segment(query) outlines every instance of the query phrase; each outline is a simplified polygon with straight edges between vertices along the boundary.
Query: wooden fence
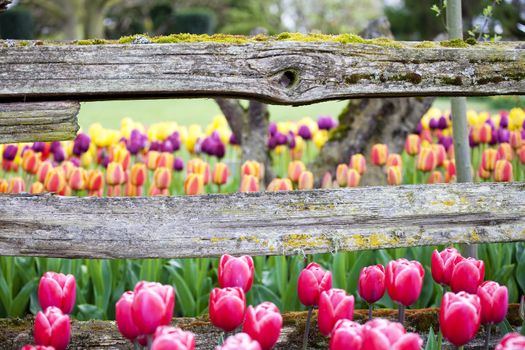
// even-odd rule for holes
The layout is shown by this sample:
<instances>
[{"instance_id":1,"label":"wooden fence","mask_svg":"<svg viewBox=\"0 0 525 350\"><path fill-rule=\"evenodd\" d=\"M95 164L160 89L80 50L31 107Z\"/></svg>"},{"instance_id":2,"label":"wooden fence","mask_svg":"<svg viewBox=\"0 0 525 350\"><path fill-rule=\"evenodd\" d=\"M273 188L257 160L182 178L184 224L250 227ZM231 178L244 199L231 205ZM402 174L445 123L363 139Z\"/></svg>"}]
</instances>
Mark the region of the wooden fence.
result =
<instances>
[{"instance_id":1,"label":"wooden fence","mask_svg":"<svg viewBox=\"0 0 525 350\"><path fill-rule=\"evenodd\" d=\"M86 42L76 43L56 43L0 41L0 142L43 141L73 139L78 129L76 117L80 101L147 98L218 96L256 99L271 103L298 105L335 99L396 96L468 96L525 94L525 42L467 44L462 41L436 43L424 42L395 42L387 40L357 40L339 37L302 37L302 41L237 38L235 43L209 42L151 43L151 39L136 37L126 44ZM494 184L484 183L321 190L302 192L211 195L192 197L109 198L81 198L50 195L0 195L0 255L64 257L121 258L217 256L224 253L261 255L284 254L303 254L438 244L525 241L525 186L521 184ZM121 347L112 335L102 346ZM293 339L281 345L292 349ZM88 344L74 338L74 345ZM0 339L10 333L0 330ZM76 327L91 327L77 323Z\"/></svg>"}]
</instances>

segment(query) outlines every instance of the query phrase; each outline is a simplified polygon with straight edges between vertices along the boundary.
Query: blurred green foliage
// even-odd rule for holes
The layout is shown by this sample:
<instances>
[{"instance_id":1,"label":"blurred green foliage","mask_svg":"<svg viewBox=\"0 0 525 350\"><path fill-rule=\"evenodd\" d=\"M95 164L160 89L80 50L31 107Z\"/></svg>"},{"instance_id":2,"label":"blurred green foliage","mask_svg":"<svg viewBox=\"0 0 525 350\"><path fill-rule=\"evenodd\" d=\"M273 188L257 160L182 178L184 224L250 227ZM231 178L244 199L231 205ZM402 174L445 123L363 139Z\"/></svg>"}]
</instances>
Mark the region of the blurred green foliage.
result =
<instances>
[{"instance_id":1,"label":"blurred green foliage","mask_svg":"<svg viewBox=\"0 0 525 350\"><path fill-rule=\"evenodd\" d=\"M28 40L33 39L33 17L30 11L22 7L16 7L0 14L0 38L5 39L19 39Z\"/></svg>"}]
</instances>

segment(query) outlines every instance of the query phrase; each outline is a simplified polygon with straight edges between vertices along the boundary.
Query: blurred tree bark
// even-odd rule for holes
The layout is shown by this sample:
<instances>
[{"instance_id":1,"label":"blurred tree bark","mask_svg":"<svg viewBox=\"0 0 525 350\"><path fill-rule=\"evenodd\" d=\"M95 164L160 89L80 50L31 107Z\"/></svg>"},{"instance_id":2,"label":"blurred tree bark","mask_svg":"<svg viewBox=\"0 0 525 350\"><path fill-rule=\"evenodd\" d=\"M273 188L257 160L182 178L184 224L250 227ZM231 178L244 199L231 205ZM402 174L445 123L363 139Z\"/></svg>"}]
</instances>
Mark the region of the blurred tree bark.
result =
<instances>
[{"instance_id":1,"label":"blurred tree bark","mask_svg":"<svg viewBox=\"0 0 525 350\"><path fill-rule=\"evenodd\" d=\"M11 0L0 0L0 12L4 11L8 8L7 7L11 2Z\"/></svg>"}]
</instances>

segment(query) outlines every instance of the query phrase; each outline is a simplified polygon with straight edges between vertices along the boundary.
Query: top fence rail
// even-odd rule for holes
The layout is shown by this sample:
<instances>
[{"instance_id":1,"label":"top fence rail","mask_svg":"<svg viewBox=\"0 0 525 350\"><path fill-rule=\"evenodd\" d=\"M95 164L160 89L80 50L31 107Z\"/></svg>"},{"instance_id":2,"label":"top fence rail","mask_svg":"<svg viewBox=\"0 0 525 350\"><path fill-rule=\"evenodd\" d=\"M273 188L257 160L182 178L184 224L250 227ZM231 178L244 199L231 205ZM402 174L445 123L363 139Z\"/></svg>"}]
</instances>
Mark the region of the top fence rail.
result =
<instances>
[{"instance_id":1,"label":"top fence rail","mask_svg":"<svg viewBox=\"0 0 525 350\"><path fill-rule=\"evenodd\" d=\"M517 94L525 94L525 42L478 43L470 45L462 41L430 42L398 42L385 39L366 40L349 36L324 36L319 39L303 36L295 41L293 36L286 40L270 39L259 41L253 38L238 37L232 42L217 42L210 39L202 42L152 43L149 39L136 37L124 44L108 43L102 44L96 40L73 43L13 41L0 41L0 102L60 100L97 100L143 98L222 96L255 99L269 103L297 105L313 103L328 100L367 97L406 96L471 96Z\"/></svg>"}]
</instances>

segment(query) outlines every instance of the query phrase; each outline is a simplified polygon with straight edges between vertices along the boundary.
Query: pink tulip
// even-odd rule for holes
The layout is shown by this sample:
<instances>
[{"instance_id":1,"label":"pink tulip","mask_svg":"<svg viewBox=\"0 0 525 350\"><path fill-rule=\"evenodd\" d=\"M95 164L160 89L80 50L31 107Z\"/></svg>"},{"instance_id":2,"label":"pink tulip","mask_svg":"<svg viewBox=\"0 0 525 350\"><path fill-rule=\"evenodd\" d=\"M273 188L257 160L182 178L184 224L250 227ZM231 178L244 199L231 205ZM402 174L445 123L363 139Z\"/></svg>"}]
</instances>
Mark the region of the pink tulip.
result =
<instances>
[{"instance_id":1,"label":"pink tulip","mask_svg":"<svg viewBox=\"0 0 525 350\"><path fill-rule=\"evenodd\" d=\"M469 342L475 335L480 327L481 315L481 308L479 296L461 292L456 294L449 292L443 296L441 305L439 318L441 331L444 337L456 346L462 346Z\"/></svg>"},{"instance_id":2,"label":"pink tulip","mask_svg":"<svg viewBox=\"0 0 525 350\"><path fill-rule=\"evenodd\" d=\"M256 341L251 339L249 335L245 333L238 333L238 334L231 336L227 338L222 346L217 346L215 350L262 350L260 344Z\"/></svg>"},{"instance_id":3,"label":"pink tulip","mask_svg":"<svg viewBox=\"0 0 525 350\"><path fill-rule=\"evenodd\" d=\"M343 289L331 289L321 293L319 301L318 324L319 330L323 335L327 336L331 333L334 326L337 321L343 319L353 320L354 302L354 298L351 294L349 297Z\"/></svg>"},{"instance_id":4,"label":"pink tulip","mask_svg":"<svg viewBox=\"0 0 525 350\"><path fill-rule=\"evenodd\" d=\"M388 294L392 300L402 305L407 306L411 305L416 302L421 292L425 272L421 264L417 261L409 261L406 259L400 259L389 262L386 269L386 283Z\"/></svg>"},{"instance_id":5,"label":"pink tulip","mask_svg":"<svg viewBox=\"0 0 525 350\"><path fill-rule=\"evenodd\" d=\"M321 292L328 290L332 288L332 276L330 271L325 271L316 263L312 262L304 269L300 273L298 281L298 296L302 304L306 306L313 306L318 305Z\"/></svg>"},{"instance_id":6,"label":"pink tulip","mask_svg":"<svg viewBox=\"0 0 525 350\"><path fill-rule=\"evenodd\" d=\"M525 336L523 336L517 333L508 333L503 338L500 343L496 346L495 350L521 350L525 349Z\"/></svg>"},{"instance_id":7,"label":"pink tulip","mask_svg":"<svg viewBox=\"0 0 525 350\"><path fill-rule=\"evenodd\" d=\"M364 339L362 349L367 350L420 350L423 344L422 339L416 333L407 333L403 326L399 323L393 322L383 319L375 319L368 322L363 326L362 334Z\"/></svg>"},{"instance_id":8,"label":"pink tulip","mask_svg":"<svg viewBox=\"0 0 525 350\"><path fill-rule=\"evenodd\" d=\"M211 291L209 301L209 317L213 325L227 332L232 331L243 323L246 305L245 295L242 289L238 287L234 287L232 288L222 288L224 289L215 288Z\"/></svg>"},{"instance_id":9,"label":"pink tulip","mask_svg":"<svg viewBox=\"0 0 525 350\"><path fill-rule=\"evenodd\" d=\"M451 290L455 293L462 291L472 294L476 294L479 285L483 282L485 271L483 260L478 260L470 257L465 259L461 256L456 256L454 259L454 265L450 284Z\"/></svg>"},{"instance_id":10,"label":"pink tulip","mask_svg":"<svg viewBox=\"0 0 525 350\"><path fill-rule=\"evenodd\" d=\"M173 311L175 304L175 295L173 287L168 285L163 285L159 283L140 281L135 287L134 292L134 296L131 310L133 321L141 333L146 335L153 334L158 326L166 325L170 324L173 315Z\"/></svg>"},{"instance_id":11,"label":"pink tulip","mask_svg":"<svg viewBox=\"0 0 525 350\"><path fill-rule=\"evenodd\" d=\"M218 280L221 288L234 287L239 287L243 289L246 294L251 288L254 276L254 266L252 258L249 256L245 255L238 258L225 254L220 259L218 270Z\"/></svg>"},{"instance_id":12,"label":"pink tulip","mask_svg":"<svg viewBox=\"0 0 525 350\"><path fill-rule=\"evenodd\" d=\"M75 278L72 274L65 275L61 273L47 272L41 277L38 290L38 297L39 303L43 311L50 306L54 306L60 308L63 313L70 314L75 304L76 294L76 283Z\"/></svg>"},{"instance_id":13,"label":"pink tulip","mask_svg":"<svg viewBox=\"0 0 525 350\"><path fill-rule=\"evenodd\" d=\"M44 312L41 311L37 313L34 325L34 337L36 345L52 346L57 350L62 350L66 349L69 343L71 333L69 316L61 311L58 307L51 306L46 308Z\"/></svg>"},{"instance_id":14,"label":"pink tulip","mask_svg":"<svg viewBox=\"0 0 525 350\"><path fill-rule=\"evenodd\" d=\"M119 300L117 301L116 306L116 314L115 316L118 329L122 336L132 341L133 341L142 334L141 333L136 325L135 325L132 314L132 307L134 296L134 292L128 291L123 293Z\"/></svg>"},{"instance_id":15,"label":"pink tulip","mask_svg":"<svg viewBox=\"0 0 525 350\"><path fill-rule=\"evenodd\" d=\"M434 250L432 254L431 264L431 268L432 276L435 282L439 284L448 285L450 284L451 277L454 264L453 265L454 258L460 254L455 248L449 247L440 252Z\"/></svg>"},{"instance_id":16,"label":"pink tulip","mask_svg":"<svg viewBox=\"0 0 525 350\"><path fill-rule=\"evenodd\" d=\"M54 350L56 349L52 346L31 345L30 345L28 344L29 345L25 345L20 349L23 350Z\"/></svg>"},{"instance_id":17,"label":"pink tulip","mask_svg":"<svg viewBox=\"0 0 525 350\"><path fill-rule=\"evenodd\" d=\"M362 326L359 324L349 320L343 319L338 321L337 322L332 331L329 346L329 350L362 350L363 341Z\"/></svg>"},{"instance_id":18,"label":"pink tulip","mask_svg":"<svg viewBox=\"0 0 525 350\"><path fill-rule=\"evenodd\" d=\"M386 287L385 280L385 270L382 264L379 264L371 266L365 267L361 270L359 277L358 284L358 292L362 299L366 301L367 303L372 304L382 298L385 292Z\"/></svg>"},{"instance_id":19,"label":"pink tulip","mask_svg":"<svg viewBox=\"0 0 525 350\"><path fill-rule=\"evenodd\" d=\"M195 336L191 332L187 332L175 327L167 326L159 326L155 332L153 339L154 339L150 350L195 350Z\"/></svg>"},{"instance_id":20,"label":"pink tulip","mask_svg":"<svg viewBox=\"0 0 525 350\"><path fill-rule=\"evenodd\" d=\"M262 349L263 350L267 350L272 349L277 342L279 338L282 326L283 320L278 308L272 302L263 302L255 307L249 306L246 313L246 318L243 327L243 332L249 335L254 340L258 341Z\"/></svg>"},{"instance_id":21,"label":"pink tulip","mask_svg":"<svg viewBox=\"0 0 525 350\"><path fill-rule=\"evenodd\" d=\"M481 324L494 324L502 322L504 320L508 310L508 291L506 286L500 286L497 282L487 281L478 286L477 294L480 299L481 309Z\"/></svg>"}]
</instances>

